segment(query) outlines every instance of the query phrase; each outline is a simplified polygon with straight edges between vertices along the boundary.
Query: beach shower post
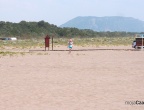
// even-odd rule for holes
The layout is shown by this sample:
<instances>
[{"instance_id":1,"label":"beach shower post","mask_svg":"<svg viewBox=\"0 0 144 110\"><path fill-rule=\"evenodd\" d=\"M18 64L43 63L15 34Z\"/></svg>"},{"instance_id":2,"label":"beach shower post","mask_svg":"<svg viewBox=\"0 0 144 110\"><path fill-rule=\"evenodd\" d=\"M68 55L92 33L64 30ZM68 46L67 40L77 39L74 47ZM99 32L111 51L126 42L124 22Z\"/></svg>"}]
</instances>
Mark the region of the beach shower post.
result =
<instances>
[{"instance_id":1,"label":"beach shower post","mask_svg":"<svg viewBox=\"0 0 144 110\"><path fill-rule=\"evenodd\" d=\"M46 48L47 46L49 51L49 48L50 44L49 46L50 41L50 37L47 35L45 38L45 50L46 52Z\"/></svg>"}]
</instances>

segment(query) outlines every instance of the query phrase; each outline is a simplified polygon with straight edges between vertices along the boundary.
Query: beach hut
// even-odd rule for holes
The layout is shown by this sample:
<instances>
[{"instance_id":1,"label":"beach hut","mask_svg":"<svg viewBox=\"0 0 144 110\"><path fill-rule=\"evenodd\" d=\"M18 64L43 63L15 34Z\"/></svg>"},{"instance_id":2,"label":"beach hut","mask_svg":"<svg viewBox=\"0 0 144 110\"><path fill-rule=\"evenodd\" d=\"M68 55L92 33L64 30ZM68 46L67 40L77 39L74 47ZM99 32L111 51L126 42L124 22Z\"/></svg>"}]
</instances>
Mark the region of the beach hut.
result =
<instances>
[{"instance_id":1,"label":"beach hut","mask_svg":"<svg viewBox=\"0 0 144 110\"><path fill-rule=\"evenodd\" d=\"M133 48L138 49L142 49L143 51L144 45L144 34L137 34L134 41L133 40L132 46Z\"/></svg>"}]
</instances>

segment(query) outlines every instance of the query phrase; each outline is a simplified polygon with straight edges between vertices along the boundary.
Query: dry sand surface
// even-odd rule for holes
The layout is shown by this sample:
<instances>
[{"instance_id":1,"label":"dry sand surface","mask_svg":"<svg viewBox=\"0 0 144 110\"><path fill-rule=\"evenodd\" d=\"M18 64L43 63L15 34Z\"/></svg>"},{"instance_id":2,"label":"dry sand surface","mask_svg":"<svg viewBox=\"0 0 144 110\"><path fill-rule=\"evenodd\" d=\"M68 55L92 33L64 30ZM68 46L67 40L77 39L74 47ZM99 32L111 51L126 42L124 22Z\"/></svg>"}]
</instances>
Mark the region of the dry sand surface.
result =
<instances>
[{"instance_id":1,"label":"dry sand surface","mask_svg":"<svg viewBox=\"0 0 144 110\"><path fill-rule=\"evenodd\" d=\"M138 105L132 105L124 104L129 100L131 104L135 101L144 101L144 51L120 50L123 49L128 49L132 48L122 46L124 47L108 47L109 50L105 50L104 48L96 48L99 50L87 51L74 51L70 54L68 54L68 51L40 51L36 50L30 51L30 54L15 56L0 57L0 110L144 110L144 104ZM81 47L77 47L77 49L81 49ZM92 47L87 48L92 50ZM110 50L112 48L115 50Z\"/></svg>"}]
</instances>

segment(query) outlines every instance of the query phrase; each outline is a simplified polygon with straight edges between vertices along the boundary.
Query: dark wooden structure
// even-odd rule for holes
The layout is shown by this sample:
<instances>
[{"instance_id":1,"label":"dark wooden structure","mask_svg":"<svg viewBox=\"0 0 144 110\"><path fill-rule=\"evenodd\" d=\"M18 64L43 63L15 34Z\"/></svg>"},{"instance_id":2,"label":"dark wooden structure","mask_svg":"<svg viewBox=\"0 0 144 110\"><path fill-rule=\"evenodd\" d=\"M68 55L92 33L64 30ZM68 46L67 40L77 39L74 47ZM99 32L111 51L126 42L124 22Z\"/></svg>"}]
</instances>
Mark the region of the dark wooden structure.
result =
<instances>
[{"instance_id":1,"label":"dark wooden structure","mask_svg":"<svg viewBox=\"0 0 144 110\"><path fill-rule=\"evenodd\" d=\"M50 43L50 37L47 35L45 38L45 50L46 52L46 48L47 46L49 51Z\"/></svg>"},{"instance_id":2,"label":"dark wooden structure","mask_svg":"<svg viewBox=\"0 0 144 110\"><path fill-rule=\"evenodd\" d=\"M135 39L136 44L135 48L137 49L141 48L139 49L143 49L144 47L144 34L138 34Z\"/></svg>"}]
</instances>

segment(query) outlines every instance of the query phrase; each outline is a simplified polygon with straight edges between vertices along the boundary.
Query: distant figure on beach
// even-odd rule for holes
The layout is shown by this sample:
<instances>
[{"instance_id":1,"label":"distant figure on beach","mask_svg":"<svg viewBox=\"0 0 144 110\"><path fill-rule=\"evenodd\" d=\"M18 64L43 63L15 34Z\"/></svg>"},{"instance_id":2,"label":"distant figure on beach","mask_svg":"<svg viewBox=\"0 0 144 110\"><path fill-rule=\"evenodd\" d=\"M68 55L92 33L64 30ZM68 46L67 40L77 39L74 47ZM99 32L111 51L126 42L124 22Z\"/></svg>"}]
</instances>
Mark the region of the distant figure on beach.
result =
<instances>
[{"instance_id":1,"label":"distant figure on beach","mask_svg":"<svg viewBox=\"0 0 144 110\"><path fill-rule=\"evenodd\" d=\"M69 52L70 54L73 46L73 42L72 39L69 39L68 44Z\"/></svg>"}]
</instances>

